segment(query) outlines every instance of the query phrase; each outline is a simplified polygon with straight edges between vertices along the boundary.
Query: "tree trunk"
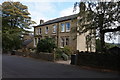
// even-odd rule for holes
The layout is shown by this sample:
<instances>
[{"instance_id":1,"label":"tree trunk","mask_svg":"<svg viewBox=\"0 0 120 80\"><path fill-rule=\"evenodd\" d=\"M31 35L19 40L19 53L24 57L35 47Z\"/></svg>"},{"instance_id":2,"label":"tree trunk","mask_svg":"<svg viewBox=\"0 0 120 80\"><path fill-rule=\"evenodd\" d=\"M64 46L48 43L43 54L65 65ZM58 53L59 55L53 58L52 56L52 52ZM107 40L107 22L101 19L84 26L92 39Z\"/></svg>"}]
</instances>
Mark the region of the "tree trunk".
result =
<instances>
[{"instance_id":1,"label":"tree trunk","mask_svg":"<svg viewBox=\"0 0 120 80\"><path fill-rule=\"evenodd\" d=\"M104 13L103 13L99 15L99 24L98 24L100 28L100 49L102 50L99 50L103 53L105 50L105 46L104 37L104 33L105 35L103 28L104 17Z\"/></svg>"},{"instance_id":2,"label":"tree trunk","mask_svg":"<svg viewBox=\"0 0 120 80\"><path fill-rule=\"evenodd\" d=\"M101 29L100 34L100 48L101 50L99 51L104 52L105 51L105 47L104 34L105 34Z\"/></svg>"}]
</instances>

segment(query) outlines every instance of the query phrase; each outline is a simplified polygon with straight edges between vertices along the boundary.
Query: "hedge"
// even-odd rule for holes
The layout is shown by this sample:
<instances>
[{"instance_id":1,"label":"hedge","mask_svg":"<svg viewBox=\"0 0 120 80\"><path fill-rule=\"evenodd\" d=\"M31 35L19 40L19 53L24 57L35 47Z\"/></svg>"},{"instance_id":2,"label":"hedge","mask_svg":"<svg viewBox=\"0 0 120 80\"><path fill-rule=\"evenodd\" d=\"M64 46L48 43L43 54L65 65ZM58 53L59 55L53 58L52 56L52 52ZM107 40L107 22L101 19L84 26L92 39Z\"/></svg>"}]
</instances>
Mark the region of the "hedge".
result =
<instances>
[{"instance_id":1,"label":"hedge","mask_svg":"<svg viewBox=\"0 0 120 80\"><path fill-rule=\"evenodd\" d=\"M89 66L94 67L105 68L109 69L120 70L120 66L119 61L120 63L119 58L120 60L120 54L105 53L93 53L81 52L77 54L77 65Z\"/></svg>"}]
</instances>

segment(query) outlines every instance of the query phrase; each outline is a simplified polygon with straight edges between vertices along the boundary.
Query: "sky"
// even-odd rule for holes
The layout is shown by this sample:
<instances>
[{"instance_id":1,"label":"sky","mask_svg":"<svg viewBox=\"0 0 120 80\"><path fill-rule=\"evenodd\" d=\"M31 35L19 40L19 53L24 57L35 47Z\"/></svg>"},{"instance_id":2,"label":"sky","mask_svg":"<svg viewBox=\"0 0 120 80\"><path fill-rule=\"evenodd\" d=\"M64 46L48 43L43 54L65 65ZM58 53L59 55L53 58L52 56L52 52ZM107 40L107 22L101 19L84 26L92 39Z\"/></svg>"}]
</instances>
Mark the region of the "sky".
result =
<instances>
[{"instance_id":1,"label":"sky","mask_svg":"<svg viewBox=\"0 0 120 80\"><path fill-rule=\"evenodd\" d=\"M70 15L75 14L79 12L79 8L77 6L77 10L74 12L73 13L74 4L75 2L79 2L81 0L0 0L0 4L1 3L5 1L18 1L22 3L24 5L28 6L28 11L31 15L30 16L32 20L36 22L35 26L36 24L37 26L40 22L40 19L43 19L45 21L61 17ZM117 44L119 40L117 39L119 39L118 36L116 40L112 40L110 41L106 39L108 38L105 38L105 41L111 43L116 43L117 41ZM32 29L29 31L33 31L33 27Z\"/></svg>"},{"instance_id":2,"label":"sky","mask_svg":"<svg viewBox=\"0 0 120 80\"><path fill-rule=\"evenodd\" d=\"M80 0L73 0L69 1L63 0L57 0L59 1L55 0L57 1L53 0L48 0L50 1L46 0L26 0L28 1L24 0L11 0L14 1L19 1L23 4L27 6L28 6L28 11L29 11L31 15L30 15L33 21L34 20L38 25L41 18L42 19L45 21L56 18L60 17L65 16L71 15L76 13L80 10L79 9L75 12L73 12L74 3L77 1L77 2ZM8 0L2 0L2 2L6 1Z\"/></svg>"},{"instance_id":3,"label":"sky","mask_svg":"<svg viewBox=\"0 0 120 80\"><path fill-rule=\"evenodd\" d=\"M78 8L76 12L73 12L74 3L77 2L79 2L79 0L68 0L70 1L66 0L8 0L11 1L18 1L22 3L24 5L28 6L28 10L31 15L29 16L33 19L32 20L36 22L35 26L36 24L37 26L40 22L40 19L43 19L45 21L53 19L60 17L66 16L78 13L79 11L79 10ZM0 4L1 3L5 1L9 1L7 0L2 0L2 1L0 0ZM31 29L32 31L34 30L32 29Z\"/></svg>"}]
</instances>

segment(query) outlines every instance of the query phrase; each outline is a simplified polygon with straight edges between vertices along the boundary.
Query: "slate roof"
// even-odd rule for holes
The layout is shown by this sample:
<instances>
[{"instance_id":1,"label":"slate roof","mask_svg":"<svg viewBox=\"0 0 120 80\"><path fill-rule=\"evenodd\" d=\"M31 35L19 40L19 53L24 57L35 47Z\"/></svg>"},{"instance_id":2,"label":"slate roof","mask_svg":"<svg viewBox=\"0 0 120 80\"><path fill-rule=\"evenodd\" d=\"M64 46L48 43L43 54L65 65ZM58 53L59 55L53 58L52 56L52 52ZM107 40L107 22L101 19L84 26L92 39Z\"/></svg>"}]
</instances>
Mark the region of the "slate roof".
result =
<instances>
[{"instance_id":1,"label":"slate roof","mask_svg":"<svg viewBox=\"0 0 120 80\"><path fill-rule=\"evenodd\" d=\"M29 40L25 40L22 44L24 45L22 46L27 46L29 44L34 40L32 39L27 39Z\"/></svg>"},{"instance_id":2,"label":"slate roof","mask_svg":"<svg viewBox=\"0 0 120 80\"><path fill-rule=\"evenodd\" d=\"M34 27L42 26L55 23L64 21L73 19L77 18L77 14L73 14L75 15L66 16L58 18L51 20L47 21L42 24L35 26Z\"/></svg>"}]
</instances>

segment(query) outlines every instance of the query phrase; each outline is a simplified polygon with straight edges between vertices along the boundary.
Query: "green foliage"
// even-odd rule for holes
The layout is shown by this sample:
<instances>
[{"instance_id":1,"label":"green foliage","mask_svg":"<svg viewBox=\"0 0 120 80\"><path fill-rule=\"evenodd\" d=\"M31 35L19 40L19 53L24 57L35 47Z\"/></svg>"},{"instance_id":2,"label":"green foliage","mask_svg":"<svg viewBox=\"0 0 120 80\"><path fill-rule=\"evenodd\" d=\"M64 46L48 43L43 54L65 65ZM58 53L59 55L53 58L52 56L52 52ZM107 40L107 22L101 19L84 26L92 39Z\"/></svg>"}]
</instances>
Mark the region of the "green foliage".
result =
<instances>
[{"instance_id":1,"label":"green foliage","mask_svg":"<svg viewBox=\"0 0 120 80\"><path fill-rule=\"evenodd\" d=\"M72 52L72 49L68 46L63 47L65 48L56 48L55 53L55 58L57 59L61 59L61 58L65 60L69 60L67 59L71 56Z\"/></svg>"},{"instance_id":2,"label":"green foliage","mask_svg":"<svg viewBox=\"0 0 120 80\"><path fill-rule=\"evenodd\" d=\"M25 34L26 30L24 29L28 29L30 28L29 26L34 23L36 22L30 20L32 19L29 17L30 13L29 14L27 6L22 4L23 3L18 2L8 1L4 2L3 2L1 6L2 6L2 40L3 40L2 42L3 46L3 50L9 50L16 49L20 48L21 44L22 41L21 36L24 31Z\"/></svg>"},{"instance_id":3,"label":"green foliage","mask_svg":"<svg viewBox=\"0 0 120 80\"><path fill-rule=\"evenodd\" d=\"M100 48L101 43L100 45L100 39L96 39L96 51L98 52L102 52L100 51L101 49L100 50L101 46ZM107 49L117 46L117 45L110 43L105 43L105 45L106 49Z\"/></svg>"},{"instance_id":4,"label":"green foliage","mask_svg":"<svg viewBox=\"0 0 120 80\"><path fill-rule=\"evenodd\" d=\"M100 50L101 47L100 46L100 40L98 39L96 39L96 51L99 52L100 52L101 48Z\"/></svg>"},{"instance_id":5,"label":"green foliage","mask_svg":"<svg viewBox=\"0 0 120 80\"><path fill-rule=\"evenodd\" d=\"M22 4L23 3L17 2L8 1L3 3L2 4L2 11L3 15L2 13L3 23L4 27L9 27L9 25L11 29L12 29L17 26L17 27L22 28L29 28L29 25L33 24L35 22L31 21L31 17L29 16L30 14L28 11L28 10L27 6Z\"/></svg>"},{"instance_id":6,"label":"green foliage","mask_svg":"<svg viewBox=\"0 0 120 80\"><path fill-rule=\"evenodd\" d=\"M62 56L63 60L66 60L64 61L68 60L68 55L64 53L62 53Z\"/></svg>"},{"instance_id":7,"label":"green foliage","mask_svg":"<svg viewBox=\"0 0 120 80\"><path fill-rule=\"evenodd\" d=\"M62 52L63 52L69 56L71 56L73 50L71 50L73 49L68 46L64 46L66 47L62 48Z\"/></svg>"},{"instance_id":8,"label":"green foliage","mask_svg":"<svg viewBox=\"0 0 120 80\"><path fill-rule=\"evenodd\" d=\"M76 31L80 33L80 34L84 33L88 31L91 31L90 34L94 34L94 35L96 34L95 31L96 29L97 33L97 35L95 36L100 38L100 44L101 50L102 52L105 48L104 36L106 32L115 32L120 30L120 26L118 24L120 23L119 19L120 15L119 16L120 12L119 10L120 6L120 1L116 2L90 2L92 1L88 2L90 3L86 2L75 3L75 5L76 7L78 3L79 4L80 12L78 14L79 18L80 17L78 21L78 26L79 28L78 29L80 30ZM116 26L113 30L113 25Z\"/></svg>"},{"instance_id":9,"label":"green foliage","mask_svg":"<svg viewBox=\"0 0 120 80\"><path fill-rule=\"evenodd\" d=\"M16 34L2 34L2 36L3 42L2 40L3 45L2 43L3 50L7 50L10 51L14 49L19 49L21 46L22 41L21 40L20 36Z\"/></svg>"},{"instance_id":10,"label":"green foliage","mask_svg":"<svg viewBox=\"0 0 120 80\"><path fill-rule=\"evenodd\" d=\"M119 28L118 23L120 23L119 21L119 17L118 13L119 15L120 13L119 14L120 1L117 2L100 2L94 3L96 2L92 2L86 3L88 2L83 2L77 3L79 4L80 12L78 14L79 18L80 17L79 21L78 25L79 23L79 29L80 33L82 33L87 32L87 31L92 29L96 29L100 32L101 27L103 32L105 29L110 29L114 26L112 25L115 25L117 29L118 26ZM75 5L76 7L77 5L77 4Z\"/></svg>"},{"instance_id":11,"label":"green foliage","mask_svg":"<svg viewBox=\"0 0 120 80\"><path fill-rule=\"evenodd\" d=\"M55 51L55 59L61 59L62 53L63 53L61 48L56 48Z\"/></svg>"},{"instance_id":12,"label":"green foliage","mask_svg":"<svg viewBox=\"0 0 120 80\"><path fill-rule=\"evenodd\" d=\"M44 38L46 39L42 39L38 42L37 47L37 53L42 52L49 52L49 53L53 52L54 48L56 48L56 46L54 40L51 38Z\"/></svg>"},{"instance_id":13,"label":"green foliage","mask_svg":"<svg viewBox=\"0 0 120 80\"><path fill-rule=\"evenodd\" d=\"M110 43L105 43L106 49L107 49L117 46L117 45Z\"/></svg>"}]
</instances>

